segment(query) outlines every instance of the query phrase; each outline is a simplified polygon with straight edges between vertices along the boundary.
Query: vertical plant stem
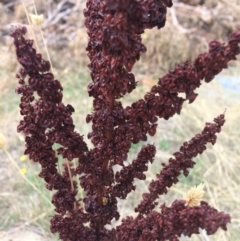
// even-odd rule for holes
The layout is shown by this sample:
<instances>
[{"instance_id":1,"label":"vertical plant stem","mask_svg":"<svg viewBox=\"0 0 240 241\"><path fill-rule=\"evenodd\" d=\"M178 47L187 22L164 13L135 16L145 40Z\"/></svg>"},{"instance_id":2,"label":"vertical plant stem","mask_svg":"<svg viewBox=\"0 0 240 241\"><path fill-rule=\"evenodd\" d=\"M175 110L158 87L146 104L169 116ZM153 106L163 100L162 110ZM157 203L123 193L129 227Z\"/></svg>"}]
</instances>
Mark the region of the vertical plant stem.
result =
<instances>
[{"instance_id":1,"label":"vertical plant stem","mask_svg":"<svg viewBox=\"0 0 240 241\"><path fill-rule=\"evenodd\" d=\"M44 37L43 34L42 30L41 25L39 26L38 24L38 29L40 32L41 36L44 46L47 56L49 62L51 67L51 72L54 73L53 65L52 64L49 53L47 45ZM38 15L35 3L35 1L33 1L34 10L36 15Z\"/></svg>"},{"instance_id":2,"label":"vertical plant stem","mask_svg":"<svg viewBox=\"0 0 240 241\"><path fill-rule=\"evenodd\" d=\"M68 169L69 176L71 185L71 190L74 191L73 179L72 176L70 168L69 162L67 159L66 162ZM74 202L74 209L76 209L76 202Z\"/></svg>"},{"instance_id":3,"label":"vertical plant stem","mask_svg":"<svg viewBox=\"0 0 240 241\"><path fill-rule=\"evenodd\" d=\"M99 193L100 193L97 198L98 204L99 206L103 206L103 198L102 191L104 188L105 187L100 187ZM108 159L104 160L104 161L102 165L102 175L106 175L104 174L106 173L109 161L109 159ZM106 139L110 142L112 139L113 134L113 130L109 130L107 131L106 132ZM109 96L109 106L112 111L114 107L114 98L113 96ZM101 227L102 226L101 221L99 221L96 226L96 233L98 237L99 231Z\"/></svg>"},{"instance_id":4,"label":"vertical plant stem","mask_svg":"<svg viewBox=\"0 0 240 241\"><path fill-rule=\"evenodd\" d=\"M36 36L33 29L32 23L31 23L27 8L26 7L25 1L23 0L22 1L22 2L26 16L31 30L34 40L34 41L36 45L37 52L40 52L40 49L38 43L36 39Z\"/></svg>"}]
</instances>

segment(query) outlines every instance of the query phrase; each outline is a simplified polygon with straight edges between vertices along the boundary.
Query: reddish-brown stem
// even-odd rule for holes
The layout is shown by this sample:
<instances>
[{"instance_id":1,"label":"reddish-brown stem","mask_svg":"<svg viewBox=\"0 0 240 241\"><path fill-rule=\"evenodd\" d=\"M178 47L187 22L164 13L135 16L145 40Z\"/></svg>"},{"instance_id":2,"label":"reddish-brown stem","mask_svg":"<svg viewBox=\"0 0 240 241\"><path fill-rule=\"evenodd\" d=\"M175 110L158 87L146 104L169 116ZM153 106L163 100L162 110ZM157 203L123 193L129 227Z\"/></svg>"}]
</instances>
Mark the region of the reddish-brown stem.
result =
<instances>
[{"instance_id":1,"label":"reddish-brown stem","mask_svg":"<svg viewBox=\"0 0 240 241\"><path fill-rule=\"evenodd\" d=\"M99 187L99 193L97 199L98 204L99 206L103 206L103 197L102 193L103 187ZM105 159L102 165L102 175L104 175L106 173L109 161L109 159ZM113 130L107 130L106 133L106 138L109 143L112 139L113 134ZM110 95L108 99L109 103L109 106L112 111L114 107L114 96ZM99 221L96 225L96 232L98 235L101 225L101 221Z\"/></svg>"},{"instance_id":2,"label":"reddish-brown stem","mask_svg":"<svg viewBox=\"0 0 240 241\"><path fill-rule=\"evenodd\" d=\"M114 107L114 98L111 94L111 97L110 95L108 100L109 102L109 106L112 111ZM109 141L111 141L113 134L113 130L107 130L106 133L106 139Z\"/></svg>"},{"instance_id":3,"label":"reddish-brown stem","mask_svg":"<svg viewBox=\"0 0 240 241\"><path fill-rule=\"evenodd\" d=\"M102 168L103 176L106 173L108 165L109 160L107 158L103 163ZM106 138L109 143L112 139L113 134L113 130L107 130L106 133ZM114 97L111 95L108 100L109 100L109 106L112 111L114 107Z\"/></svg>"}]
</instances>

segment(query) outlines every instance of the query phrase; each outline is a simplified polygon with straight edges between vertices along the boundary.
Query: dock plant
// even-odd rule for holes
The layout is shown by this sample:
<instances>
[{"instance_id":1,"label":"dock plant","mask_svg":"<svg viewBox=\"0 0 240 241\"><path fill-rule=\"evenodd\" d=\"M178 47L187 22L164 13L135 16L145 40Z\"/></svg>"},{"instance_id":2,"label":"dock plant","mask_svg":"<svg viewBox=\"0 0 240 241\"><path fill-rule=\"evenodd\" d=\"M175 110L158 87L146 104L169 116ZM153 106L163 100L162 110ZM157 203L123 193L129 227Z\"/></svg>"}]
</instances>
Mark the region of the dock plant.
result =
<instances>
[{"instance_id":1,"label":"dock plant","mask_svg":"<svg viewBox=\"0 0 240 241\"><path fill-rule=\"evenodd\" d=\"M11 33L16 50L17 60L22 67L16 76L19 84L15 92L21 96L19 108L22 118L16 130L25 134L25 153L32 161L41 164L40 177L44 179L47 189L53 191L52 202L55 208L55 213L50 222L51 233L58 233L61 240L66 241L178 241L181 235L190 236L199 233L199 229L204 229L208 235L212 235L220 228L227 231L227 225L230 221L229 215L216 209L201 199L202 187L193 189L185 198L176 200L169 206L159 202L159 195L166 195L169 189L178 182L180 173L187 177L195 164L194 158L205 151L207 142L214 145L225 120L224 110L210 123L206 123L202 130L192 138L185 141L168 162L159 167L159 172L149 185L148 192L143 194L141 199L135 209L136 215L123 218L119 224L109 229L109 224L121 218L118 208L118 202L127 198L128 194L135 191L134 179L145 180L148 163L154 162L157 150L154 144L144 144L150 136L155 136L159 120L163 119L167 120L176 114L180 115L184 103L193 103L197 97L196 91L202 84L211 82L240 52L240 31L235 31L231 34L227 43L222 43L216 40L210 42L208 51L198 55L192 63L188 61L178 65L159 79L153 87L138 100L124 107L121 99L126 95L130 95L137 86L138 81L132 71L133 66L148 49L143 43L141 36L146 29L158 28L160 32L165 25L167 9L172 6L172 0L87 0L84 12L86 29L89 39L86 51L90 61L88 65L92 81L87 88L89 96L93 98L93 111L86 116L86 122L91 123L92 128L86 137L92 141L93 147L88 147L82 135L76 131L72 116L75 107L62 102L64 92L60 81L56 79L51 70L50 62L46 60L34 49L34 41L26 37L27 28L23 26L15 27ZM136 143L141 143L142 147L134 160L129 160L129 151ZM61 173L58 167L59 156L65 160ZM85 191L85 198L78 198L79 186ZM113 171L116 165L121 167L119 171ZM73 160L77 161L77 166L73 165ZM81 101L80 95L77 101Z\"/></svg>"}]
</instances>

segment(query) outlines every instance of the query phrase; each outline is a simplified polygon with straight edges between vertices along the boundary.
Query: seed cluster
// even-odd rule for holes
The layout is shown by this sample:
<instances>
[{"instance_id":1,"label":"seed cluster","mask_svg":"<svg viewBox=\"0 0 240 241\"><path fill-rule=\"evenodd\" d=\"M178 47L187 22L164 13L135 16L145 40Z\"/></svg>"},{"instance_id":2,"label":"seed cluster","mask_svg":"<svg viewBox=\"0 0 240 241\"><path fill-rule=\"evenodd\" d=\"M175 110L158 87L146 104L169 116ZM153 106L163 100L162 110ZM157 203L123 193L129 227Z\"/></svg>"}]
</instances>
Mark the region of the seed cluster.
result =
<instances>
[{"instance_id":1,"label":"seed cluster","mask_svg":"<svg viewBox=\"0 0 240 241\"><path fill-rule=\"evenodd\" d=\"M88 148L81 135L76 132L71 115L74 111L73 106L62 103L63 89L60 83L50 71L50 65L33 47L33 41L25 38L26 27L18 27L12 31L18 61L22 66L17 76L20 85L15 91L21 95L20 112L23 117L18 126L18 132L25 133L26 148L25 153L35 162L40 163L42 170L39 175L45 180L47 189L55 191L52 200L56 213L51 221L51 231L59 234L60 239L67 241L109 241L140 240L144 241L167 240L176 241L182 234L190 236L201 228L205 229L209 235L215 233L218 228L226 229L226 224L231 221L229 215L218 211L202 201L200 206L188 206L184 200L177 200L169 207L163 205L156 211L158 196L167 193L168 188L178 182L178 177L182 172L186 177L195 163L192 159L205 150L207 143L216 144L216 134L220 132L225 120L223 115L218 116L213 123L207 123L202 132L183 144L155 178L149 185L149 193L143 194L142 200L135 209L137 217L126 217L117 228L107 229L106 225L120 218L117 205L117 198L125 199L130 192L135 190L134 179L145 180L148 162L153 162L157 150L153 144L143 145L135 160L131 161L129 165L125 165L131 145L146 141L148 135L155 136L158 118L168 119L175 114L180 114L184 101L194 102L197 95L194 91L200 86L203 79L208 83L240 53L240 31L232 32L227 45L213 40L209 45L209 51L198 56L192 64L188 61L178 66L161 78L144 97L124 108L120 100L123 96L133 91L138 86L131 68L146 50L142 42L141 35L145 29L161 28L165 25L167 8L172 6L172 0L87 0L84 16L89 40L86 50L90 61L89 65L92 81L88 86L88 94L93 97L93 112L87 115L86 122L92 124L92 130L87 136L95 146L91 149ZM85 199L77 198L78 189L77 179L85 192ZM57 164L60 156L67 161L61 173L58 169ZM114 173L113 169L114 165L121 165L121 170ZM76 168L72 163L73 158L78 162ZM184 92L185 98L178 96ZM57 143L57 149L52 148Z\"/></svg>"}]
</instances>

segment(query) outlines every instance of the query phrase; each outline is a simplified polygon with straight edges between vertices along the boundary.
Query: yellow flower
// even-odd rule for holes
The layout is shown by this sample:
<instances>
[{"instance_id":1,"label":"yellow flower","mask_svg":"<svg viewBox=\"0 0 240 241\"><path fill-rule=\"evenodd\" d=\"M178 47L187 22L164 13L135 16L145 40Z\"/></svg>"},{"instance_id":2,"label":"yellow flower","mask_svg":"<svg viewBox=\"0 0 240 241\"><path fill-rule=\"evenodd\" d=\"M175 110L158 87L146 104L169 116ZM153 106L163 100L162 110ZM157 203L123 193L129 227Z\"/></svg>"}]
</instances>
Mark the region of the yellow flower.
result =
<instances>
[{"instance_id":1,"label":"yellow flower","mask_svg":"<svg viewBox=\"0 0 240 241\"><path fill-rule=\"evenodd\" d=\"M30 15L31 20L34 25L41 25L43 21L43 14L39 15L31 14Z\"/></svg>"},{"instance_id":2,"label":"yellow flower","mask_svg":"<svg viewBox=\"0 0 240 241\"><path fill-rule=\"evenodd\" d=\"M25 161L27 157L26 155L22 155L20 158L20 161Z\"/></svg>"},{"instance_id":3,"label":"yellow flower","mask_svg":"<svg viewBox=\"0 0 240 241\"><path fill-rule=\"evenodd\" d=\"M3 151L6 147L6 140L4 136L0 133L0 149L3 149Z\"/></svg>"},{"instance_id":4,"label":"yellow flower","mask_svg":"<svg viewBox=\"0 0 240 241\"><path fill-rule=\"evenodd\" d=\"M201 183L200 185L193 187L183 196L183 198L186 202L186 205L191 206L189 207L197 206L199 205L204 194L204 189L203 191L204 186L205 185Z\"/></svg>"},{"instance_id":5,"label":"yellow flower","mask_svg":"<svg viewBox=\"0 0 240 241\"><path fill-rule=\"evenodd\" d=\"M21 168L20 171L21 174L25 174L27 172L26 168Z\"/></svg>"}]
</instances>

